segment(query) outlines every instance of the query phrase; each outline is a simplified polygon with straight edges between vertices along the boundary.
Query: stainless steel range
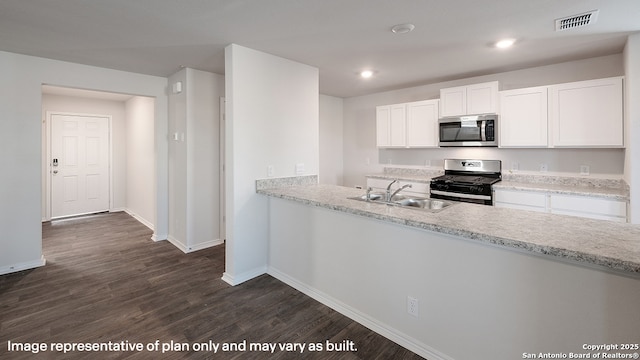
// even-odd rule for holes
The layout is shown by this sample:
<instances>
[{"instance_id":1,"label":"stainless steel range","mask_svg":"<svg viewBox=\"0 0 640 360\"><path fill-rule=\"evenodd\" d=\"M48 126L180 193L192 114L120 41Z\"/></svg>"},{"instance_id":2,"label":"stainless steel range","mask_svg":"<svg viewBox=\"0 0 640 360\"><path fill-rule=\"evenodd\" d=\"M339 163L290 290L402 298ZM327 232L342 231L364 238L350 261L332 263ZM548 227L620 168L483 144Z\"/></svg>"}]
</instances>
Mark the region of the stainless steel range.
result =
<instances>
[{"instance_id":1,"label":"stainless steel range","mask_svg":"<svg viewBox=\"0 0 640 360\"><path fill-rule=\"evenodd\" d=\"M501 160L477 160L455 159L446 159L444 162L445 175L432 178L430 185L430 197L433 198L467 202L489 205L493 205L492 184L499 182L501 179Z\"/></svg>"}]
</instances>

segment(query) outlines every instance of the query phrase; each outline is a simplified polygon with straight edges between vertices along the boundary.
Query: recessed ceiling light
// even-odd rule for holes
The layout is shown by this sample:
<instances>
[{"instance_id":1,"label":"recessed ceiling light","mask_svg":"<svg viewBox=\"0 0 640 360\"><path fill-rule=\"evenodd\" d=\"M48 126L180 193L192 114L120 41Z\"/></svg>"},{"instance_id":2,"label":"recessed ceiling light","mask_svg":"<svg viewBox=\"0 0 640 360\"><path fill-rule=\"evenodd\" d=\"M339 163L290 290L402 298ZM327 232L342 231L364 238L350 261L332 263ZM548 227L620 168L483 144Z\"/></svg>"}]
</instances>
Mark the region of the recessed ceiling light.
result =
<instances>
[{"instance_id":1,"label":"recessed ceiling light","mask_svg":"<svg viewBox=\"0 0 640 360\"><path fill-rule=\"evenodd\" d=\"M515 42L515 40L513 39L504 39L497 42L496 42L495 46L502 49L511 47Z\"/></svg>"},{"instance_id":2,"label":"recessed ceiling light","mask_svg":"<svg viewBox=\"0 0 640 360\"><path fill-rule=\"evenodd\" d=\"M399 24L392 27L391 30L394 33L399 34L403 34L411 32L416 27L412 24L409 23L405 24Z\"/></svg>"},{"instance_id":3,"label":"recessed ceiling light","mask_svg":"<svg viewBox=\"0 0 640 360\"><path fill-rule=\"evenodd\" d=\"M360 75L363 78L368 78L372 77L373 73L373 71L369 70L365 70L361 72Z\"/></svg>"}]
</instances>

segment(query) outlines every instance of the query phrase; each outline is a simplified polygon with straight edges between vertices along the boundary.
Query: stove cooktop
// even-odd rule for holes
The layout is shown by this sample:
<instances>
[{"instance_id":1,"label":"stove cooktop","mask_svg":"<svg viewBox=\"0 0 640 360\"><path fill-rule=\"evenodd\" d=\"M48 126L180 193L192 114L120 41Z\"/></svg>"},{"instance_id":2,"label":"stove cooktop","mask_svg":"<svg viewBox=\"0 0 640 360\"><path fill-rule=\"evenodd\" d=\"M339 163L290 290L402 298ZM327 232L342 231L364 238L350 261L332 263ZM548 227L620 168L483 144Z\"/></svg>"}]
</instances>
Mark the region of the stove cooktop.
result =
<instances>
[{"instance_id":1,"label":"stove cooktop","mask_svg":"<svg viewBox=\"0 0 640 360\"><path fill-rule=\"evenodd\" d=\"M500 177L495 177L472 175L441 175L443 176L436 177L432 179L432 182L438 183L459 184L482 185L491 185L495 183L500 181Z\"/></svg>"}]
</instances>

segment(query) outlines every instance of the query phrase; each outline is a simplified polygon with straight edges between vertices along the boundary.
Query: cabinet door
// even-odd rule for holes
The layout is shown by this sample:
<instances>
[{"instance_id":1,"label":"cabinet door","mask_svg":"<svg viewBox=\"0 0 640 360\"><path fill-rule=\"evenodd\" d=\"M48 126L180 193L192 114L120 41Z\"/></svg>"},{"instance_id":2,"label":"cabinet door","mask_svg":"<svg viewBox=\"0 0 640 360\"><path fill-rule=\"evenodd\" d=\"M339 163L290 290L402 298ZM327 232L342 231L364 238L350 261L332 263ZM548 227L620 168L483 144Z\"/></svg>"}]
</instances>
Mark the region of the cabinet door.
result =
<instances>
[{"instance_id":1,"label":"cabinet door","mask_svg":"<svg viewBox=\"0 0 640 360\"><path fill-rule=\"evenodd\" d=\"M377 106L376 109L376 142L378 147L387 147L391 145L390 136L390 130L391 106Z\"/></svg>"},{"instance_id":2,"label":"cabinet door","mask_svg":"<svg viewBox=\"0 0 640 360\"><path fill-rule=\"evenodd\" d=\"M457 87L442 89L440 91L440 97L441 115L442 117L462 115L467 115L467 86L460 86L462 87Z\"/></svg>"},{"instance_id":3,"label":"cabinet door","mask_svg":"<svg viewBox=\"0 0 640 360\"><path fill-rule=\"evenodd\" d=\"M397 147L406 146L406 108L405 104L397 104L395 105L391 105L390 122L390 146Z\"/></svg>"},{"instance_id":4,"label":"cabinet door","mask_svg":"<svg viewBox=\"0 0 640 360\"><path fill-rule=\"evenodd\" d=\"M552 146L565 147L623 147L623 98L622 77L611 78L569 83L550 86L549 99L549 118L552 128Z\"/></svg>"},{"instance_id":5,"label":"cabinet door","mask_svg":"<svg viewBox=\"0 0 640 360\"><path fill-rule=\"evenodd\" d=\"M423 101L408 103L406 107L407 111L407 147L438 147L438 128L439 106L439 100L428 100Z\"/></svg>"},{"instance_id":6,"label":"cabinet door","mask_svg":"<svg viewBox=\"0 0 640 360\"><path fill-rule=\"evenodd\" d=\"M471 85L467 86L467 95L466 93L467 101L466 112L470 115L492 113L497 113L498 109L498 81L484 83Z\"/></svg>"},{"instance_id":7,"label":"cabinet door","mask_svg":"<svg viewBox=\"0 0 640 360\"><path fill-rule=\"evenodd\" d=\"M547 87L536 87L530 88L505 91L500 92L500 113L499 124L500 130L499 134L501 147L546 147L548 144L547 112L548 114L547 99Z\"/></svg>"}]
</instances>

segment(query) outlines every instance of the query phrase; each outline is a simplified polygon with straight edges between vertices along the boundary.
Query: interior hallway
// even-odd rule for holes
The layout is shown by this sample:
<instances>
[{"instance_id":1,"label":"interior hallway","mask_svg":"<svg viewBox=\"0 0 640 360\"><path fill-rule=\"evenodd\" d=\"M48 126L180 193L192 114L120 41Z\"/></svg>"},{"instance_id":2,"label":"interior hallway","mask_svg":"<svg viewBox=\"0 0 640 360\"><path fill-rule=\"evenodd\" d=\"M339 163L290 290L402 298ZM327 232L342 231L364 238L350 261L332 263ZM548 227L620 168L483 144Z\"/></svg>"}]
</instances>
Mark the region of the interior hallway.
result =
<instances>
[{"instance_id":1,"label":"interior hallway","mask_svg":"<svg viewBox=\"0 0 640 360\"><path fill-rule=\"evenodd\" d=\"M214 353L205 351L173 352L163 354L148 352L113 352L100 354L100 358L125 359L233 359L293 359L420 359L420 357L334 311L268 275L264 275L235 287L230 286L220 279L224 270L224 244L189 254L183 253L167 242L155 243L149 240L152 231L125 213L121 212L47 223L43 224L43 252L47 260L45 267L0 276L0 359L60 358L69 359L94 357L85 352L40 354L8 352L8 341L19 343L87 342L91 343L127 341L146 344L158 340L162 343L220 343L241 343L244 339L249 343L341 343L345 340L353 340L358 352L307 352L303 354L277 351L273 353L243 352Z\"/></svg>"}]
</instances>

